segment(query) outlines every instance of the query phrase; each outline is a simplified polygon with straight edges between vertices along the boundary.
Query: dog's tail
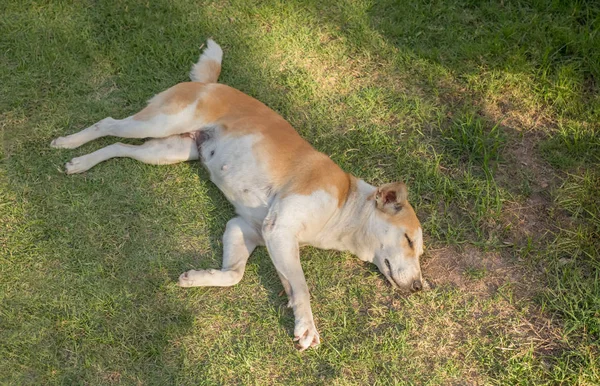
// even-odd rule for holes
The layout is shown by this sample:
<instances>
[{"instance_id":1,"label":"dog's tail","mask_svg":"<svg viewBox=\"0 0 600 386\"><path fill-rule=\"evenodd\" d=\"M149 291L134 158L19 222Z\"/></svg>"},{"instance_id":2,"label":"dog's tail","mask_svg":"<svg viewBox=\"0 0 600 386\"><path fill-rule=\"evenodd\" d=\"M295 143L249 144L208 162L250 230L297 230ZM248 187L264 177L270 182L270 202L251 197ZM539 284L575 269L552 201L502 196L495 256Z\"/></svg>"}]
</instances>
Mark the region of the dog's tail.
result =
<instances>
[{"instance_id":1,"label":"dog's tail","mask_svg":"<svg viewBox=\"0 0 600 386\"><path fill-rule=\"evenodd\" d=\"M208 38L206 46L197 63L193 65L190 74L191 80L195 82L210 83L216 83L220 74L223 52L221 48L216 42Z\"/></svg>"}]
</instances>

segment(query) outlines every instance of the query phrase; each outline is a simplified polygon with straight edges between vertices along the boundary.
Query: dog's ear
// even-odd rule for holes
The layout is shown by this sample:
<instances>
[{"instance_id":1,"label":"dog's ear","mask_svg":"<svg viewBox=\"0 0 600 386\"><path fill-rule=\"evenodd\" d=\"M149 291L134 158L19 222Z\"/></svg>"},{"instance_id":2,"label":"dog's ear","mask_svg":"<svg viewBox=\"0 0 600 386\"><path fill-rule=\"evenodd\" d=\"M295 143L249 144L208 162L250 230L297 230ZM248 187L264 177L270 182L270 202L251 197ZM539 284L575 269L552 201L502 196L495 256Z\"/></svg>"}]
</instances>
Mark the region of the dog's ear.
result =
<instances>
[{"instance_id":1,"label":"dog's ear","mask_svg":"<svg viewBox=\"0 0 600 386\"><path fill-rule=\"evenodd\" d=\"M402 209L403 205L405 205L408 197L408 193L406 185L402 182L395 182L380 186L372 197L375 201L377 209L378 209L390 215L397 215Z\"/></svg>"}]
</instances>

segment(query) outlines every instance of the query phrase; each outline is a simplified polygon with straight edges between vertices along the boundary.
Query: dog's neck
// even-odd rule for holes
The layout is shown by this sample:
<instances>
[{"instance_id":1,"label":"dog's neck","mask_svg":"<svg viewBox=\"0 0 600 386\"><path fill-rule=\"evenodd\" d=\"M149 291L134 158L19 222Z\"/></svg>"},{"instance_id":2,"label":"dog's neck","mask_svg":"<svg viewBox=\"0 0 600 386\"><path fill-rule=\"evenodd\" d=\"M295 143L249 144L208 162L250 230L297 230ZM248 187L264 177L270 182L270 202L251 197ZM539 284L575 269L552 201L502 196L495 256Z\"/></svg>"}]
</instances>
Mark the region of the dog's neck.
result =
<instances>
[{"instance_id":1,"label":"dog's neck","mask_svg":"<svg viewBox=\"0 0 600 386\"><path fill-rule=\"evenodd\" d=\"M323 231L328 240L335 240L330 248L347 251L352 253L364 261L372 261L374 252L378 241L373 236L374 232L373 227L377 226L378 221L376 213L375 202L372 198L376 188L365 182L352 176L351 181L352 186L348 194L346 201L332 218Z\"/></svg>"}]
</instances>

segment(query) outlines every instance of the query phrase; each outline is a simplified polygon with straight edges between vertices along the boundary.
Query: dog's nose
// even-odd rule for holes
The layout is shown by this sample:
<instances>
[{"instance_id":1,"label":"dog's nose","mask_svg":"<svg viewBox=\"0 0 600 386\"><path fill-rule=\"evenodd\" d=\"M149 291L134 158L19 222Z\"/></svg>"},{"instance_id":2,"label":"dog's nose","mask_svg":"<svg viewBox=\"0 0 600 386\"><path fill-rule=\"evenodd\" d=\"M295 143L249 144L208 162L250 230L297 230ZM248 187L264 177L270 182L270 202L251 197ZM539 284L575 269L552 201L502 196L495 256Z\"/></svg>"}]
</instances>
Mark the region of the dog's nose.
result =
<instances>
[{"instance_id":1,"label":"dog's nose","mask_svg":"<svg viewBox=\"0 0 600 386\"><path fill-rule=\"evenodd\" d=\"M414 280L411 287L412 291L414 291L414 292L422 290L422 282L419 280Z\"/></svg>"}]
</instances>

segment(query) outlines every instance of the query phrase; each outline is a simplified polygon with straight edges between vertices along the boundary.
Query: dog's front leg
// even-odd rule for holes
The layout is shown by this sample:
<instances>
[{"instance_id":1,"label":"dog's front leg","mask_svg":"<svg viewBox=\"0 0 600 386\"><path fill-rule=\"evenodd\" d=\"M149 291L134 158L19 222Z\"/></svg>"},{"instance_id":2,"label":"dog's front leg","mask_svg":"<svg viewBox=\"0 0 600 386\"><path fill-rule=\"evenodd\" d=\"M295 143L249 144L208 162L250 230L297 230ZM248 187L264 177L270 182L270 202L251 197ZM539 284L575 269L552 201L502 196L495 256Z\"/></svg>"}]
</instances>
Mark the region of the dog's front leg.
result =
<instances>
[{"instance_id":1,"label":"dog's front leg","mask_svg":"<svg viewBox=\"0 0 600 386\"><path fill-rule=\"evenodd\" d=\"M320 343L320 338L314 323L310 302L309 292L300 262L299 255L299 246L294 232L290 229L283 226L270 226L267 219L265 227L263 225L263 235L268 251L276 269L284 284L289 283L288 294L295 318L294 340L298 341L298 348L302 351L310 347L314 347Z\"/></svg>"},{"instance_id":2,"label":"dog's front leg","mask_svg":"<svg viewBox=\"0 0 600 386\"><path fill-rule=\"evenodd\" d=\"M209 270L191 270L184 273L179 277L178 285L182 287L213 286L231 286L237 284L242 279L245 269L246 263L250 255L257 245L262 244L262 239L256 230L241 217L235 217L227 223L225 232L223 236L223 265L221 270L207 269Z\"/></svg>"}]
</instances>

